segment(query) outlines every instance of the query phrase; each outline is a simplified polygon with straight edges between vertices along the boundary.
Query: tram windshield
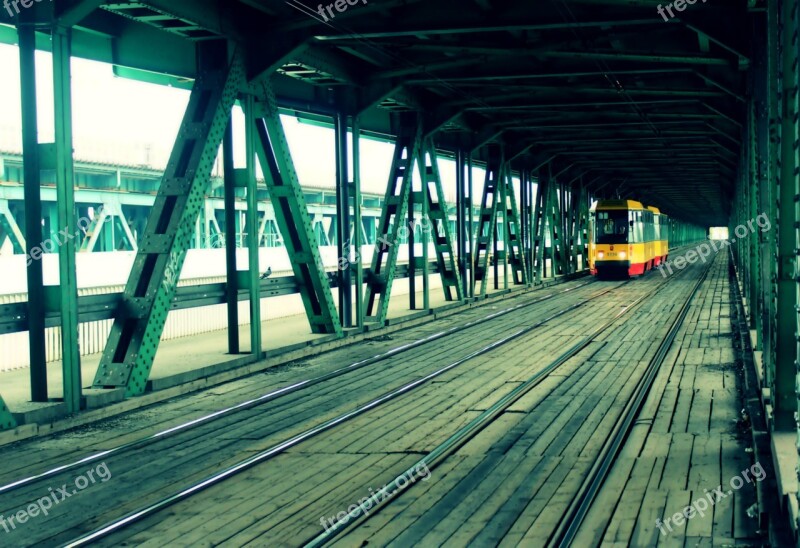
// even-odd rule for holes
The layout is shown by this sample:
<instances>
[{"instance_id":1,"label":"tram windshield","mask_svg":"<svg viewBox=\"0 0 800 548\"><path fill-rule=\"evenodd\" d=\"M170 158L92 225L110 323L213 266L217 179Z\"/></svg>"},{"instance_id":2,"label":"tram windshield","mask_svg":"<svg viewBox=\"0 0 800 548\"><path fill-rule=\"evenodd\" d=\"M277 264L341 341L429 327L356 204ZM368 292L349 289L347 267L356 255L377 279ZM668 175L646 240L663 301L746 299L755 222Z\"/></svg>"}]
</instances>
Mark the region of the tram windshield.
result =
<instances>
[{"instance_id":1,"label":"tram windshield","mask_svg":"<svg viewBox=\"0 0 800 548\"><path fill-rule=\"evenodd\" d=\"M596 244L623 244L628 242L629 220L627 210L614 210L612 211L600 211L596 212Z\"/></svg>"}]
</instances>

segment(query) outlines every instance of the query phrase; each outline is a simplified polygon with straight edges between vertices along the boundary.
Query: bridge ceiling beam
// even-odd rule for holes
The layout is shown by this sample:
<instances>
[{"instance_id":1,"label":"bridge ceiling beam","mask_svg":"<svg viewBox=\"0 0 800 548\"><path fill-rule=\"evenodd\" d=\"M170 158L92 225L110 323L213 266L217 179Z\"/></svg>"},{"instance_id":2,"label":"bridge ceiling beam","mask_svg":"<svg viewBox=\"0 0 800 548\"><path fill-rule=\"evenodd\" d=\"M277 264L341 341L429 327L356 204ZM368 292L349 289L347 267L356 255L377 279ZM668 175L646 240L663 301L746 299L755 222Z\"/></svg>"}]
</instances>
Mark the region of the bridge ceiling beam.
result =
<instances>
[{"instance_id":1,"label":"bridge ceiling beam","mask_svg":"<svg viewBox=\"0 0 800 548\"><path fill-rule=\"evenodd\" d=\"M387 0L350 5L330 18L316 12L316 6L278 0L227 0L223 5L217 0L147 0L143 2L108 3L91 12L96 0L74 0L60 4L80 23L75 29L75 54L120 64L117 73L187 86L194 76L193 42L223 37L244 47L248 77L252 86L271 74L279 104L298 113L332 116L339 112L358 114L365 134L396 135L395 113L414 111L423 114L424 134L435 136L437 148L473 150L478 160L485 158L485 143L502 144L514 160L514 169L532 164L531 156L596 147L618 152L620 158L632 160L641 146L662 147L678 169L694 156L670 153L690 147L719 165L714 179L704 186L722 202L732 183L730 173L739 152L752 53L750 39L752 13L747 5L727 6L696 2L671 18L661 19L655 0L570 0L535 4L505 0L437 0ZM627 183L635 192L638 181L650 176L665 177L665 171L654 161ZM0 28L0 41L14 40ZM572 161L599 157L570 155ZM691 195L683 203L691 210Z\"/></svg>"}]
</instances>

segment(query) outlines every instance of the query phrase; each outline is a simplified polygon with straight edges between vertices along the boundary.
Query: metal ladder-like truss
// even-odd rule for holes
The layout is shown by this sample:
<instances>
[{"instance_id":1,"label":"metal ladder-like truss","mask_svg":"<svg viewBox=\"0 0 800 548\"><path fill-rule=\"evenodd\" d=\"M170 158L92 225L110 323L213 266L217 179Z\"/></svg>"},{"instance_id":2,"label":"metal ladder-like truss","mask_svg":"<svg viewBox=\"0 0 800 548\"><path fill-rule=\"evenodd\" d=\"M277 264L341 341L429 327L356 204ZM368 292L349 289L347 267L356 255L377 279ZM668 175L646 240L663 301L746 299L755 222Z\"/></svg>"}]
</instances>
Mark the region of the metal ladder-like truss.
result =
<instances>
[{"instance_id":1,"label":"metal ladder-like truss","mask_svg":"<svg viewBox=\"0 0 800 548\"><path fill-rule=\"evenodd\" d=\"M316 333L342 333L342 328L321 258L313 225L292 159L279 114L276 98L268 83L264 88L262 110L256 120L256 128L260 146L256 147L258 158L264 172L266 182L274 207L275 219L287 249L312 331Z\"/></svg>"},{"instance_id":2,"label":"metal ladder-like truss","mask_svg":"<svg viewBox=\"0 0 800 548\"><path fill-rule=\"evenodd\" d=\"M425 192L428 200L428 216L432 227L431 232L434 241L438 268L441 276L445 297L447 301L461 300L463 298L460 277L453 245L453 239L449 222L447 208L438 167L436 151L432 138L426 138L423 143L422 151L418 154L423 184L427 188Z\"/></svg>"},{"instance_id":3,"label":"metal ladder-like truss","mask_svg":"<svg viewBox=\"0 0 800 548\"><path fill-rule=\"evenodd\" d=\"M94 388L125 387L127 395L137 395L144 392L175 291L179 275L195 230L195 224L203 204L214 160L217 156L235 99L245 77L241 56L236 53L230 61L226 48L210 42L198 45L198 73L181 127L148 221L94 381Z\"/></svg>"},{"instance_id":4,"label":"metal ladder-like truss","mask_svg":"<svg viewBox=\"0 0 800 548\"><path fill-rule=\"evenodd\" d=\"M566 258L565 251L561 245L561 238L564 227L562 221L561 209L558 201L556 185L553 181L545 177L541 177L538 184L533 233L534 238L533 243L535 282L540 282L542 278L547 276L547 259L550 259L551 272L553 276L564 273L564 262ZM548 237L550 241L550 248L546 246Z\"/></svg>"},{"instance_id":5,"label":"metal ladder-like truss","mask_svg":"<svg viewBox=\"0 0 800 548\"><path fill-rule=\"evenodd\" d=\"M516 198L512 182L511 170L507 167L504 171L503 181L504 185L500 194L505 210L505 249L508 258L508 262L511 267L513 280L515 284L520 285L526 284L528 279L526 270L521 238L521 226L519 214L517 207Z\"/></svg>"},{"instance_id":6,"label":"metal ladder-like truss","mask_svg":"<svg viewBox=\"0 0 800 548\"><path fill-rule=\"evenodd\" d=\"M532 271L531 275L534 283L539 283L543 279L545 259L544 255L545 243L545 234L546 220L544 215L546 196L546 182L539 177L535 200L531 232L532 260Z\"/></svg>"},{"instance_id":7,"label":"metal ladder-like truss","mask_svg":"<svg viewBox=\"0 0 800 548\"><path fill-rule=\"evenodd\" d=\"M398 235L400 227L404 224L411 191L414 166L420 149L420 132L419 127L413 135L403 127L397 139L389 179L383 205L371 267L366 279L365 316L366 321L382 323L386 320L391 290L395 272L398 252Z\"/></svg>"},{"instance_id":8,"label":"metal ladder-like truss","mask_svg":"<svg viewBox=\"0 0 800 548\"><path fill-rule=\"evenodd\" d=\"M551 180L548 186L550 199L547 211L551 230L552 254L551 267L553 276L564 274L564 264L566 259L564 247L564 226L563 205L559 199L563 199L563 195L555 181Z\"/></svg>"},{"instance_id":9,"label":"metal ladder-like truss","mask_svg":"<svg viewBox=\"0 0 800 548\"><path fill-rule=\"evenodd\" d=\"M474 280L476 284L480 282L480 291L474 294L479 295L485 295L488 288L489 256L489 249L496 230L498 206L501 187L504 183L503 166L499 159L490 158L486 171L483 192L473 255Z\"/></svg>"}]
</instances>

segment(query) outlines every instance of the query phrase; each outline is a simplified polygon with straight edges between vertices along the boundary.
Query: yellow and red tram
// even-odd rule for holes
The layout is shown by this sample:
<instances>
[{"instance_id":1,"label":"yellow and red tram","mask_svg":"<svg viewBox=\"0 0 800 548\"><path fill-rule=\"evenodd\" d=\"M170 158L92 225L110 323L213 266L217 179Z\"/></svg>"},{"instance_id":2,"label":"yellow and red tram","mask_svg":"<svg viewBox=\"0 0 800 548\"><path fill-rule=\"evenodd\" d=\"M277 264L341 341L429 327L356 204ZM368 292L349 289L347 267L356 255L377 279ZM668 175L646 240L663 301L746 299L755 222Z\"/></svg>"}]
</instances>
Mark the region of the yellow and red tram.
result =
<instances>
[{"instance_id":1,"label":"yellow and red tram","mask_svg":"<svg viewBox=\"0 0 800 548\"><path fill-rule=\"evenodd\" d=\"M655 208L645 206L636 200L601 200L592 208L590 218L590 240L589 259L591 274L598 276L637 276L642 275L666 260L668 253L669 228L668 217Z\"/></svg>"}]
</instances>

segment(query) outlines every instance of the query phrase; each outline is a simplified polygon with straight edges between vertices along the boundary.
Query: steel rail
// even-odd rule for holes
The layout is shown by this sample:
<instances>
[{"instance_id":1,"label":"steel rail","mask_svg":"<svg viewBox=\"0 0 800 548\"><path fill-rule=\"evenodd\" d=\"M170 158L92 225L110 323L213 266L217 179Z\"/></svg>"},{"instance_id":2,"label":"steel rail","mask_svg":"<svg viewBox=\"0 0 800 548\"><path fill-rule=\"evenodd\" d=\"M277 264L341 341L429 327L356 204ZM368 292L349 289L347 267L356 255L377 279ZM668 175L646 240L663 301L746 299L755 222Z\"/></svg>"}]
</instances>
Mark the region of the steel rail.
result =
<instances>
[{"instance_id":1,"label":"steel rail","mask_svg":"<svg viewBox=\"0 0 800 548\"><path fill-rule=\"evenodd\" d=\"M566 547L571 545L579 529L610 472L615 460L627 440L632 427L649 393L656 376L687 316L693 300L705 281L717 257L716 253L713 259L697 281L650 362L644 374L635 389L633 396L628 402L616 424L611 436L607 439L598 458L590 470L589 475L582 484L577 496L572 501L549 543L549 547Z\"/></svg>"},{"instance_id":2,"label":"steel rail","mask_svg":"<svg viewBox=\"0 0 800 548\"><path fill-rule=\"evenodd\" d=\"M502 398L451 436L363 503L350 505L357 507L343 518L315 537L307 541L304 548L316 548L326 544L350 527L374 514L381 507L417 481L420 470L424 467L431 471L453 453L474 437L512 405L545 380L545 378L589 345L592 341L618 321L623 316L642 305L644 301L655 296L673 280L668 278L653 291L640 297L617 313L608 321L571 347L546 366ZM362 506L369 503L368 510Z\"/></svg>"},{"instance_id":3,"label":"steel rail","mask_svg":"<svg viewBox=\"0 0 800 548\"><path fill-rule=\"evenodd\" d=\"M387 392L350 412L340 415L234 464L156 502L129 513L122 517L111 521L63 545L67 548L75 548L87 545L144 519L256 465L269 460L289 449L322 433L362 415L418 387L475 358L488 353L531 332L544 324L568 313L620 287L614 286L578 302L530 326L520 329L509 335L493 342L423 377Z\"/></svg>"},{"instance_id":4,"label":"steel rail","mask_svg":"<svg viewBox=\"0 0 800 548\"><path fill-rule=\"evenodd\" d=\"M73 462L0 486L0 495L89 464L119 453L143 447L177 434L239 412L247 410L362 368L385 360L443 338L459 331L477 326L500 317L590 285L594 281L589 281L576 286L538 297L455 327L444 330L410 343L396 347L385 352L350 364L325 374L288 385L257 397L164 430L88 456Z\"/></svg>"}]
</instances>

